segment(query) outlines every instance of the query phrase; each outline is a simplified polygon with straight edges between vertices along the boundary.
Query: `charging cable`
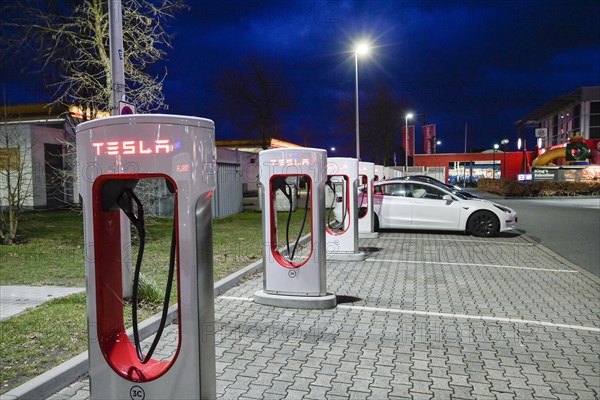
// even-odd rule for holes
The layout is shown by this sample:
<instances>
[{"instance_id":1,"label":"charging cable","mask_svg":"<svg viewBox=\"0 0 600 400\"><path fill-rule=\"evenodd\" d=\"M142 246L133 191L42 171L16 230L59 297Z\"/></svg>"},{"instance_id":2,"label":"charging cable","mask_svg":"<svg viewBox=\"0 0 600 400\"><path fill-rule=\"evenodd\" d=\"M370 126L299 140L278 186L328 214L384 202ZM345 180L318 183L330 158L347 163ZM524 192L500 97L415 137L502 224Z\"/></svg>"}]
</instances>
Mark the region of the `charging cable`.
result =
<instances>
[{"instance_id":1,"label":"charging cable","mask_svg":"<svg viewBox=\"0 0 600 400\"><path fill-rule=\"evenodd\" d=\"M134 343L138 359L142 364L146 364L151 358L159 342L166 324L175 268L176 248L176 224L174 219L173 225L168 276L161 318L159 327L152 343L146 355L143 355L138 329L138 319L137 315L138 307L139 285L141 269L146 239L145 223L144 218L144 208L141 202L132 189L127 188L118 199L117 203L136 229L140 239L134 275L132 302L132 323L134 339Z\"/></svg>"},{"instance_id":2,"label":"charging cable","mask_svg":"<svg viewBox=\"0 0 600 400\"><path fill-rule=\"evenodd\" d=\"M290 231L292 212L293 214L293 191L292 187L289 183L282 179L277 186L276 184L275 190L280 190L288 200L289 204L288 216L287 220L286 229L286 239L287 253L290 261L293 260L301 237L305 226L308 212L310 188L310 182L306 181L307 191L303 220L297 237L290 252L290 248L289 231Z\"/></svg>"},{"instance_id":3,"label":"charging cable","mask_svg":"<svg viewBox=\"0 0 600 400\"><path fill-rule=\"evenodd\" d=\"M333 194L333 198L332 203L329 210L327 218L327 226L332 230L343 230L345 225L345 220L347 215L346 204L346 196L344 196L344 190L342 185L342 219L337 227L332 226L331 221L331 215L335 206L336 198L337 193L334 184L329 177L326 182L326 185L332 190Z\"/></svg>"},{"instance_id":4,"label":"charging cable","mask_svg":"<svg viewBox=\"0 0 600 400\"><path fill-rule=\"evenodd\" d=\"M305 181L305 182L307 189L305 204L305 209L303 217L303 221L298 234L294 245L293 250L290 256L290 260L293 260L296 251L306 223L307 214L308 214L309 201L311 190L310 182L309 181ZM288 231L289 229L289 218L288 220ZM291 202L290 204L290 213L291 211Z\"/></svg>"}]
</instances>

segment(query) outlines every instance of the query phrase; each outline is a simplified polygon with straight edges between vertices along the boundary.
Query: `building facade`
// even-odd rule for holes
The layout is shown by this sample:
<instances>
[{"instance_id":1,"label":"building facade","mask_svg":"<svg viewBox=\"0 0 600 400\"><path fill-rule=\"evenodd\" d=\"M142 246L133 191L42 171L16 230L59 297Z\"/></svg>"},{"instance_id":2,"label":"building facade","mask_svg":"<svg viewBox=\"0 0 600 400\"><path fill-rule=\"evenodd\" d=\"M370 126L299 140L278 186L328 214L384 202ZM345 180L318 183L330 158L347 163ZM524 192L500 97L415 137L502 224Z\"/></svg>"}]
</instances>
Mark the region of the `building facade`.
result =
<instances>
[{"instance_id":1,"label":"building facade","mask_svg":"<svg viewBox=\"0 0 600 400\"><path fill-rule=\"evenodd\" d=\"M511 152L507 152L490 150L480 153L458 153L416 154L414 160L415 166L419 166L428 168L437 167L445 167L445 181L451 183L457 183L463 185L474 185L480 179L488 178L517 180L519 174L529 172L529 166L534 155L534 152L523 151Z\"/></svg>"},{"instance_id":2,"label":"building facade","mask_svg":"<svg viewBox=\"0 0 600 400\"><path fill-rule=\"evenodd\" d=\"M0 125L0 206L7 207L9 200L9 193L13 195L17 193L20 198L18 201L26 208L62 208L74 201L74 183L67 173L66 151L65 144L67 137L64 118L58 117L57 112L50 112L42 105L9 107L8 111L12 117L3 119Z\"/></svg>"},{"instance_id":3,"label":"building facade","mask_svg":"<svg viewBox=\"0 0 600 400\"><path fill-rule=\"evenodd\" d=\"M580 132L586 140L600 139L600 86L590 86L580 88L569 94L558 97L528 114L515 123L519 129L524 128L536 128L537 148L547 148L568 142L570 132Z\"/></svg>"}]
</instances>

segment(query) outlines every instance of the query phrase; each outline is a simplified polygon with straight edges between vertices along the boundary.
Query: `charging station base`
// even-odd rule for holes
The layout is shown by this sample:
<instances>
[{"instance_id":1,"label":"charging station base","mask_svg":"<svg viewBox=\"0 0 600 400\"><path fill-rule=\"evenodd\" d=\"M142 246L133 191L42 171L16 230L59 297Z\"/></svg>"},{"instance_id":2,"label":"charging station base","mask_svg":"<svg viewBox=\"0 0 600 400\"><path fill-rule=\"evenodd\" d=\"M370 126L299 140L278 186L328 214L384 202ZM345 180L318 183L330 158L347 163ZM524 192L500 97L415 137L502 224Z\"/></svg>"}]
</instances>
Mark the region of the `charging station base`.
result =
<instances>
[{"instance_id":1,"label":"charging station base","mask_svg":"<svg viewBox=\"0 0 600 400\"><path fill-rule=\"evenodd\" d=\"M336 296L333 294L327 294L323 296L302 296L282 295L270 294L263 291L265 290L258 290L254 296L254 302L259 304L285 308L308 309L328 309L335 308L337 304Z\"/></svg>"},{"instance_id":2,"label":"charging station base","mask_svg":"<svg viewBox=\"0 0 600 400\"><path fill-rule=\"evenodd\" d=\"M326 254L326 260L339 261L364 261L366 258L366 253L360 251L355 253L345 252L331 252Z\"/></svg>"},{"instance_id":3,"label":"charging station base","mask_svg":"<svg viewBox=\"0 0 600 400\"><path fill-rule=\"evenodd\" d=\"M368 232L362 233L364 232L359 232L359 239L376 239L379 237L379 233L377 232Z\"/></svg>"}]
</instances>

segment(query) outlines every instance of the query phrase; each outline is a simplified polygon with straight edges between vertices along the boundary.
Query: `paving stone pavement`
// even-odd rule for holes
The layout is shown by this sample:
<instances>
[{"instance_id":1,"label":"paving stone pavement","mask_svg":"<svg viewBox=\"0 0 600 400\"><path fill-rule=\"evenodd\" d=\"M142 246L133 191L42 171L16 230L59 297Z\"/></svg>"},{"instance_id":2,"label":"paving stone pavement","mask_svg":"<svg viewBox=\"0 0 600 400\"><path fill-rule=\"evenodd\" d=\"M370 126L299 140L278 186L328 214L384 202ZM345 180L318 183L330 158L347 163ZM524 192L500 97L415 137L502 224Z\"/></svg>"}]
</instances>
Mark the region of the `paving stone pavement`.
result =
<instances>
[{"instance_id":1,"label":"paving stone pavement","mask_svg":"<svg viewBox=\"0 0 600 400\"><path fill-rule=\"evenodd\" d=\"M247 281L215 299L217 397L223 399L526 399L592 399L600 397L600 308L599 285L536 245L519 236L482 239L453 234L388 232L380 234L380 238L361 241L361 247L370 253L366 262L328 262L328 290L339 296L341 303L333 310L305 310L277 308L253 303L252 297L262 286L262 276ZM86 378L51 396L51 400L86 399L90 396ZM157 357L169 358L176 347L177 336L176 325L170 325Z\"/></svg>"},{"instance_id":2,"label":"paving stone pavement","mask_svg":"<svg viewBox=\"0 0 600 400\"><path fill-rule=\"evenodd\" d=\"M24 312L28 309L42 304L48 301L56 299L65 296L85 291L85 288L64 287L52 286L29 286L16 285L12 286L0 286L0 321L20 314Z\"/></svg>"}]
</instances>

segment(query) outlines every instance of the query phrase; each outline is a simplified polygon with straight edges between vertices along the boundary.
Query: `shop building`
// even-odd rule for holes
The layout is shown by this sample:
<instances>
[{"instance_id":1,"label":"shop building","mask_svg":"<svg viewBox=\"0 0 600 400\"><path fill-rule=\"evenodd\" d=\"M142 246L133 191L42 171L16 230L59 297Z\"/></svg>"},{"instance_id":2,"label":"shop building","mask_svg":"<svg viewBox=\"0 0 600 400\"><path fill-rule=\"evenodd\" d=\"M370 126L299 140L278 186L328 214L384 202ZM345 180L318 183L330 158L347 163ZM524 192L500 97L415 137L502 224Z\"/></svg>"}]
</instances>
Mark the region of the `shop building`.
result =
<instances>
[{"instance_id":1,"label":"shop building","mask_svg":"<svg viewBox=\"0 0 600 400\"><path fill-rule=\"evenodd\" d=\"M419 154L414 157L415 166L428 167L426 168L439 167L444 167L446 170L446 182L455 183L466 185L472 184L476 184L477 180L484 178L494 178L499 179L503 178L517 180L519 174L527 172L532 159L534 152L508 152L488 150L481 153Z\"/></svg>"},{"instance_id":2,"label":"shop building","mask_svg":"<svg viewBox=\"0 0 600 400\"><path fill-rule=\"evenodd\" d=\"M518 129L519 136L528 128L536 129L537 146L541 149L563 144L568 141L570 132L580 132L585 140L600 140L600 86L591 86L580 88L569 94L557 97L541 107L531 112L515 123Z\"/></svg>"},{"instance_id":3,"label":"shop building","mask_svg":"<svg viewBox=\"0 0 600 400\"><path fill-rule=\"evenodd\" d=\"M532 161L541 154L553 148L564 147L569 139L569 133L579 132L583 135L584 141L590 149L590 164L600 164L600 85L580 88L569 94L555 98L539 108L531 112L516 122L516 142L522 145L523 151L509 152L489 150L479 153L429 154L419 154L414 156L414 165L420 167L446 167L446 181L464 184L475 184L478 179L489 178L518 180L520 174L529 173ZM535 143L526 143L527 133L534 129L536 138ZM557 165L563 164L563 160L554 160ZM533 151L525 151L526 147Z\"/></svg>"}]
</instances>

